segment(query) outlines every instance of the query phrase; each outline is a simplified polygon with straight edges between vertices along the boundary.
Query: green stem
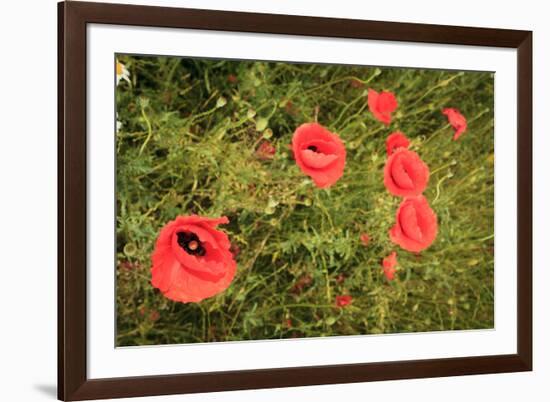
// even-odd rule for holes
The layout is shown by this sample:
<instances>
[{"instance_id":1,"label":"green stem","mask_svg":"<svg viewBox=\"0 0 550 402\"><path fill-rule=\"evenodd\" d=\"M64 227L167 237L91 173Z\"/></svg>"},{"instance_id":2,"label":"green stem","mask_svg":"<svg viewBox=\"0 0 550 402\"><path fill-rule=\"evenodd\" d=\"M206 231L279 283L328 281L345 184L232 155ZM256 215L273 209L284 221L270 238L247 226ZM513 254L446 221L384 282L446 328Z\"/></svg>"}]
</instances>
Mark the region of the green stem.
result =
<instances>
[{"instance_id":1,"label":"green stem","mask_svg":"<svg viewBox=\"0 0 550 402\"><path fill-rule=\"evenodd\" d=\"M145 112L145 109L143 103L141 106L141 114L146 123L148 132L147 136L145 140L140 148L139 153L139 155L141 155L145 148L147 144L150 140L152 136L152 126Z\"/></svg>"}]
</instances>

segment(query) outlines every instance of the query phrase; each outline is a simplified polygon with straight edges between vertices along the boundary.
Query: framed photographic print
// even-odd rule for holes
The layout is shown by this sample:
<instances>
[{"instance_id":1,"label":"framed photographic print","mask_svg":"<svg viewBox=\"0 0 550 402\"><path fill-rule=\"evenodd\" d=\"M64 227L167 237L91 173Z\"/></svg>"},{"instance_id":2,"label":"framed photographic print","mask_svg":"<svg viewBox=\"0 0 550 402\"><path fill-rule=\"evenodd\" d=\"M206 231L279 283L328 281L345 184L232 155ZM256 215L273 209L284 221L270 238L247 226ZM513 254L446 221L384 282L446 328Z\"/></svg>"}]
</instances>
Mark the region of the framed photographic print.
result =
<instances>
[{"instance_id":1,"label":"framed photographic print","mask_svg":"<svg viewBox=\"0 0 550 402\"><path fill-rule=\"evenodd\" d=\"M59 2L59 399L76 400L520 371L532 368L532 63L532 33L527 31L444 26L80 2Z\"/></svg>"}]
</instances>

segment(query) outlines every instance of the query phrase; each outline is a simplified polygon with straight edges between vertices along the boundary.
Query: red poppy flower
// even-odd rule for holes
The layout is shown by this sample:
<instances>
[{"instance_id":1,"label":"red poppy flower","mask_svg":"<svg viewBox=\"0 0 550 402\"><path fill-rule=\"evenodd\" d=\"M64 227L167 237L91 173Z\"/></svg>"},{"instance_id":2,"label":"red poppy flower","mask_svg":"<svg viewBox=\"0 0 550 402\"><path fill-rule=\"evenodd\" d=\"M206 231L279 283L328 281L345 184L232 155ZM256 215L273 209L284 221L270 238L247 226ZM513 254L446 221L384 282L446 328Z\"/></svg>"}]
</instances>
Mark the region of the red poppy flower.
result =
<instances>
[{"instance_id":1,"label":"red poppy flower","mask_svg":"<svg viewBox=\"0 0 550 402\"><path fill-rule=\"evenodd\" d=\"M241 249L240 248L237 244L232 244L230 248L230 251L235 259L237 258L240 253Z\"/></svg>"},{"instance_id":2,"label":"red poppy flower","mask_svg":"<svg viewBox=\"0 0 550 402\"><path fill-rule=\"evenodd\" d=\"M457 140L467 129L467 122L465 117L460 113L458 109L452 108L443 109L442 113L447 116L448 120L451 125L455 130L455 133L452 140Z\"/></svg>"},{"instance_id":3,"label":"red poppy flower","mask_svg":"<svg viewBox=\"0 0 550 402\"><path fill-rule=\"evenodd\" d=\"M408 148L410 143L406 136L400 131L396 131L388 136L386 140L386 149L388 157L394 153L396 149L401 148Z\"/></svg>"},{"instance_id":4,"label":"red poppy flower","mask_svg":"<svg viewBox=\"0 0 550 402\"><path fill-rule=\"evenodd\" d=\"M370 238L368 234L367 233L363 233L360 235L360 239L363 245L366 246L369 244L370 240Z\"/></svg>"},{"instance_id":5,"label":"red poppy flower","mask_svg":"<svg viewBox=\"0 0 550 402\"><path fill-rule=\"evenodd\" d=\"M430 174L428 166L423 162L416 152L403 148L399 148L387 159L384 171L384 184L387 190L393 195L403 197L419 195L424 191L428 183Z\"/></svg>"},{"instance_id":6,"label":"red poppy flower","mask_svg":"<svg viewBox=\"0 0 550 402\"><path fill-rule=\"evenodd\" d=\"M331 132L324 127L316 123L309 123L300 125L296 130L292 139L292 147L295 159L297 164L304 173L312 178L316 186L320 188L328 188L338 181L343 174L346 161L346 151L343 143L338 135Z\"/></svg>"},{"instance_id":7,"label":"red poppy flower","mask_svg":"<svg viewBox=\"0 0 550 402\"><path fill-rule=\"evenodd\" d=\"M386 125L389 125L391 121L391 114L398 106L398 104L394 94L391 92L387 92L383 91L379 93L374 90L369 88L368 93L368 103L369 109L376 119L377 119Z\"/></svg>"},{"instance_id":8,"label":"red poppy flower","mask_svg":"<svg viewBox=\"0 0 550 402\"><path fill-rule=\"evenodd\" d=\"M384 274L389 281L393 280L395 275L396 270L395 267L397 264L397 254L394 250L390 255L384 258L382 262L383 270Z\"/></svg>"},{"instance_id":9,"label":"red poppy flower","mask_svg":"<svg viewBox=\"0 0 550 402\"><path fill-rule=\"evenodd\" d=\"M348 295L338 295L340 296L336 296L335 301L336 306L339 307L344 307L348 305L352 302L352 296Z\"/></svg>"},{"instance_id":10,"label":"red poppy flower","mask_svg":"<svg viewBox=\"0 0 550 402\"><path fill-rule=\"evenodd\" d=\"M313 279L311 276L306 274L298 279L295 283L291 289L291 292L297 294L301 293L304 288L308 286L312 283Z\"/></svg>"},{"instance_id":11,"label":"red poppy flower","mask_svg":"<svg viewBox=\"0 0 550 402\"><path fill-rule=\"evenodd\" d=\"M152 285L160 290L169 299L182 302L197 302L220 293L228 287L234 278L236 267L236 263L230 250L231 244L226 234L216 229L216 225L229 223L228 217L214 218L207 218L194 215L189 216L180 216L163 227L157 239L155 249L152 255Z\"/></svg>"},{"instance_id":12,"label":"red poppy flower","mask_svg":"<svg viewBox=\"0 0 550 402\"><path fill-rule=\"evenodd\" d=\"M119 268L121 268L127 270L131 270L135 268L139 268L140 266L139 262L131 263L133 262L127 261L123 261L119 263Z\"/></svg>"},{"instance_id":13,"label":"red poppy flower","mask_svg":"<svg viewBox=\"0 0 550 402\"><path fill-rule=\"evenodd\" d=\"M149 319L154 322L159 320L160 318L160 313L156 310L152 310L149 316Z\"/></svg>"},{"instance_id":14,"label":"red poppy flower","mask_svg":"<svg viewBox=\"0 0 550 402\"><path fill-rule=\"evenodd\" d=\"M343 283L345 281L346 277L343 273L340 273L336 278L336 282L339 284Z\"/></svg>"},{"instance_id":15,"label":"red poppy flower","mask_svg":"<svg viewBox=\"0 0 550 402\"><path fill-rule=\"evenodd\" d=\"M418 196L404 199L397 210L395 225L390 229L389 234L391 241L397 244L404 249L411 252L419 252L429 247L436 238L438 230L437 216L430 207L428 202L424 196L420 195Z\"/></svg>"},{"instance_id":16,"label":"red poppy flower","mask_svg":"<svg viewBox=\"0 0 550 402\"><path fill-rule=\"evenodd\" d=\"M276 152L276 149L269 141L263 140L256 151L256 156L260 159L264 160L268 160L273 159L274 156Z\"/></svg>"}]
</instances>

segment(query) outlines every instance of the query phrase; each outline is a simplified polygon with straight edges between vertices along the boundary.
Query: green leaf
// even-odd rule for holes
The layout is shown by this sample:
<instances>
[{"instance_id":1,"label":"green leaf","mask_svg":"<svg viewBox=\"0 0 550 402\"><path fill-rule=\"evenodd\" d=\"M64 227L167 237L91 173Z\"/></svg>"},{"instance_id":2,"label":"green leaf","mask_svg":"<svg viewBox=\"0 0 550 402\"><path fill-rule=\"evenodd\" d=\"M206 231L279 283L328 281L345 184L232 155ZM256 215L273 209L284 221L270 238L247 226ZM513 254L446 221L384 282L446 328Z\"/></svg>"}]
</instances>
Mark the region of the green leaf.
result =
<instances>
[{"instance_id":1,"label":"green leaf","mask_svg":"<svg viewBox=\"0 0 550 402\"><path fill-rule=\"evenodd\" d=\"M268 119L263 117L256 120L256 131L260 132L266 129L266 128L268 124Z\"/></svg>"}]
</instances>

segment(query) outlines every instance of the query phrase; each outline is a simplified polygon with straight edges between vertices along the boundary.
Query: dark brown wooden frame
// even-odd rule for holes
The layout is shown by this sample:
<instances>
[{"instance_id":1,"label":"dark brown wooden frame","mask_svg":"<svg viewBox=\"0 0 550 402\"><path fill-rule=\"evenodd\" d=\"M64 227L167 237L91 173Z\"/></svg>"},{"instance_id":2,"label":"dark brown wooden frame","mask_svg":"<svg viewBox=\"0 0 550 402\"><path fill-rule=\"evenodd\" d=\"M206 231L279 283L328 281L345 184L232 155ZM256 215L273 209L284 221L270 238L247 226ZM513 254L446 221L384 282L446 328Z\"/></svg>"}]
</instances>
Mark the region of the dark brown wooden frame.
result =
<instances>
[{"instance_id":1,"label":"dark brown wooden frame","mask_svg":"<svg viewBox=\"0 0 550 402\"><path fill-rule=\"evenodd\" d=\"M76 400L294 386L506 372L532 371L532 32L525 31L325 18L141 6L72 2L58 3L58 265L58 397L62 400ZM501 47L517 49L518 101L517 153L518 169L517 216L518 238L517 294L518 305L517 354L391 362L254 370L88 380L86 370L86 254L86 78L86 25L90 23L198 29L400 41Z\"/></svg>"}]
</instances>

